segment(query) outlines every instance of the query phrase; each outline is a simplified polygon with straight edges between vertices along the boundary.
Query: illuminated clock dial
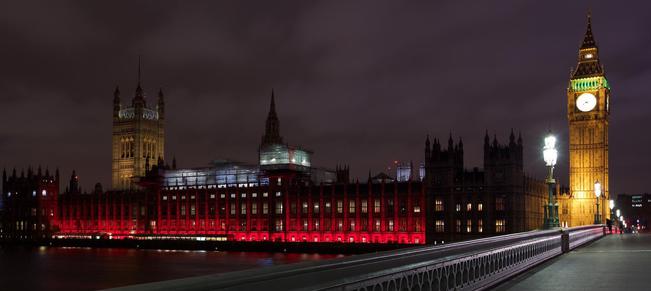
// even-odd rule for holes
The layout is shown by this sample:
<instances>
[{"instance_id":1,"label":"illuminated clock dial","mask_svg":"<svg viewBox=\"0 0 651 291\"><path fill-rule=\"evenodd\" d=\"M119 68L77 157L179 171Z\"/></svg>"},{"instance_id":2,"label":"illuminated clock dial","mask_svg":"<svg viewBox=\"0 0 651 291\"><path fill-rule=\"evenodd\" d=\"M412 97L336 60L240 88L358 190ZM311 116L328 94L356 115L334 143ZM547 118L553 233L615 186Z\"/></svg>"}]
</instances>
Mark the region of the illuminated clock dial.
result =
<instances>
[{"instance_id":1,"label":"illuminated clock dial","mask_svg":"<svg viewBox=\"0 0 651 291\"><path fill-rule=\"evenodd\" d=\"M593 94L589 93L582 93L576 100L576 105L579 110L583 112L587 112L592 110L596 106L597 102L596 98Z\"/></svg>"}]
</instances>

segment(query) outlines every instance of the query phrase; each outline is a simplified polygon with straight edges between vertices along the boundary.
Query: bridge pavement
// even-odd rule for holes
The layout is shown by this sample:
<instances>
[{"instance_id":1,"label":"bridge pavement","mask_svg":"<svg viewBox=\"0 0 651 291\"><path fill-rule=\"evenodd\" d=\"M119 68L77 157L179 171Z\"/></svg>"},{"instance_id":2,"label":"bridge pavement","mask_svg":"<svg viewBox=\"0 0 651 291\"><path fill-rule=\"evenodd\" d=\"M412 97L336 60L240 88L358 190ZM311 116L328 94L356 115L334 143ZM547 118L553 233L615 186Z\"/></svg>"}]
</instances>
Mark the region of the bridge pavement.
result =
<instances>
[{"instance_id":1,"label":"bridge pavement","mask_svg":"<svg viewBox=\"0 0 651 291\"><path fill-rule=\"evenodd\" d=\"M641 234L617 234L609 235L588 245L576 249L566 254L550 260L498 286L495 290L651 290L651 233Z\"/></svg>"}]
</instances>

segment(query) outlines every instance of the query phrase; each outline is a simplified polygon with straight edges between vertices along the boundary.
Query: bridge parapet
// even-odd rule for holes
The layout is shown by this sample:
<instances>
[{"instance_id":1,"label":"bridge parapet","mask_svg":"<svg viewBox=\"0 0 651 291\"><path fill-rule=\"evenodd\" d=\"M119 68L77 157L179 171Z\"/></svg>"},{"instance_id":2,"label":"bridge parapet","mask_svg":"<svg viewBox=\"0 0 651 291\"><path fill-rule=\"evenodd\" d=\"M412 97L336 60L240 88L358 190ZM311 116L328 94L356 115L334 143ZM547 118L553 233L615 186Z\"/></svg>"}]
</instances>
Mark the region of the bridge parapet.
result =
<instances>
[{"instance_id":1,"label":"bridge parapet","mask_svg":"<svg viewBox=\"0 0 651 291\"><path fill-rule=\"evenodd\" d=\"M121 290L259 290L433 290L483 290L495 285L544 261L599 238L604 235L603 224L564 229L526 232L435 246L419 247L379 253L361 255L331 260L296 264L160 282L119 288Z\"/></svg>"}]
</instances>

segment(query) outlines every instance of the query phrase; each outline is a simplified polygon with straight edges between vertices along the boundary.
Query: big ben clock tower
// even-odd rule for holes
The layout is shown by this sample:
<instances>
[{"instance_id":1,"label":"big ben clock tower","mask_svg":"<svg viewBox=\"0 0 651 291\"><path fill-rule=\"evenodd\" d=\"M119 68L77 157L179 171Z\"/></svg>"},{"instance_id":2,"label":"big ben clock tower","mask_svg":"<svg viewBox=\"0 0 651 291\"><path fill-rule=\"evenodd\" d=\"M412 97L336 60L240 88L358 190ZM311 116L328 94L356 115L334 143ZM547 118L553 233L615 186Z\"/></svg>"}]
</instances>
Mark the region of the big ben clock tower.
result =
<instances>
[{"instance_id":1,"label":"big ben clock tower","mask_svg":"<svg viewBox=\"0 0 651 291\"><path fill-rule=\"evenodd\" d=\"M600 64L599 53L591 28L591 15L588 14L587 30L579 50L578 63L571 76L567 91L568 103L569 138L569 161L570 205L569 226L587 225L595 222L595 214L599 211L602 223L608 218L608 206L606 202L609 198L608 141L608 128L610 108L610 87L605 76L604 67ZM601 196L597 198L594 190L596 181L601 184ZM599 198L599 210L595 204Z\"/></svg>"}]
</instances>

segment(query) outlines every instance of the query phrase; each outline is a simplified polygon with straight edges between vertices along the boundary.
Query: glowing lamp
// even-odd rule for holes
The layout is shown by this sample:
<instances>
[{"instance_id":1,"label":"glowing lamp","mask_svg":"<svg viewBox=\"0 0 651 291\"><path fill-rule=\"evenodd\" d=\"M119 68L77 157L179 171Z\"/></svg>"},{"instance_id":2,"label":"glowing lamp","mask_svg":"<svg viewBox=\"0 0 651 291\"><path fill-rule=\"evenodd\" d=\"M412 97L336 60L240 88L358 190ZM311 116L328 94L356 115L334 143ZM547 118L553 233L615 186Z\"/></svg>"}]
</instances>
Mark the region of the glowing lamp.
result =
<instances>
[{"instance_id":1,"label":"glowing lamp","mask_svg":"<svg viewBox=\"0 0 651 291\"><path fill-rule=\"evenodd\" d=\"M551 166L551 167L555 166L556 162L557 162L558 152L555 147L556 139L553 135L549 135L544 139L543 156L545 162L547 166Z\"/></svg>"},{"instance_id":2,"label":"glowing lamp","mask_svg":"<svg viewBox=\"0 0 651 291\"><path fill-rule=\"evenodd\" d=\"M599 181L596 181L594 185L594 192L596 197L599 198L601 194L601 185Z\"/></svg>"},{"instance_id":3,"label":"glowing lamp","mask_svg":"<svg viewBox=\"0 0 651 291\"><path fill-rule=\"evenodd\" d=\"M617 209L616 212L616 216L619 217L621 216L621 212L620 209Z\"/></svg>"},{"instance_id":4,"label":"glowing lamp","mask_svg":"<svg viewBox=\"0 0 651 291\"><path fill-rule=\"evenodd\" d=\"M609 200L609 207L611 211L613 210L615 205L614 200L610 199L612 200Z\"/></svg>"}]
</instances>

